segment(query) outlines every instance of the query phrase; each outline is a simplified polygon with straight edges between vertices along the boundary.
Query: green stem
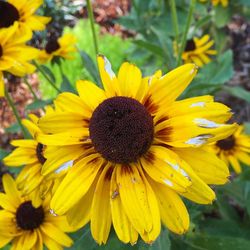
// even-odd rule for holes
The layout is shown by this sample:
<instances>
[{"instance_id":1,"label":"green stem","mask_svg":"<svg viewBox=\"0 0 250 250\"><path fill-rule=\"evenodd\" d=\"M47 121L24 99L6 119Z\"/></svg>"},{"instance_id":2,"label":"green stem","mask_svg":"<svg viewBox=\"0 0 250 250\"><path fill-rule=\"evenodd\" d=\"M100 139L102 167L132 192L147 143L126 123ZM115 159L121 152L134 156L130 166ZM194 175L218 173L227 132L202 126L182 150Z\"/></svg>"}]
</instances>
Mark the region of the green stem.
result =
<instances>
[{"instance_id":1,"label":"green stem","mask_svg":"<svg viewBox=\"0 0 250 250\"><path fill-rule=\"evenodd\" d=\"M95 30L94 23L95 22L93 12L92 5L90 0L87 0L87 5L88 15L90 20L92 33L95 49L95 52L97 56L99 52L98 48L98 45L97 38Z\"/></svg>"},{"instance_id":2,"label":"green stem","mask_svg":"<svg viewBox=\"0 0 250 250\"><path fill-rule=\"evenodd\" d=\"M195 9L196 0L192 0L190 6L187 20L184 32L182 38L181 44L178 55L177 65L180 66L181 62L181 60L182 54L186 45L187 36L191 23L194 9Z\"/></svg>"},{"instance_id":3,"label":"green stem","mask_svg":"<svg viewBox=\"0 0 250 250\"><path fill-rule=\"evenodd\" d=\"M177 55L178 54L179 48L178 49L179 41L179 29L178 20L176 8L175 0L170 0L171 11L171 15L173 26L175 33L176 50Z\"/></svg>"},{"instance_id":4,"label":"green stem","mask_svg":"<svg viewBox=\"0 0 250 250\"><path fill-rule=\"evenodd\" d=\"M8 102L8 103L12 109L18 123L23 133L24 138L28 138L28 136L27 132L22 123L21 118L19 115L19 114L11 97L6 88L5 90L5 96Z\"/></svg>"},{"instance_id":5,"label":"green stem","mask_svg":"<svg viewBox=\"0 0 250 250\"><path fill-rule=\"evenodd\" d=\"M50 78L44 71L37 62L33 61L33 62L37 69L46 79L55 90L59 93L61 93L61 91Z\"/></svg>"},{"instance_id":6,"label":"green stem","mask_svg":"<svg viewBox=\"0 0 250 250\"><path fill-rule=\"evenodd\" d=\"M32 87L28 81L26 77L24 77L24 81L27 86L32 94L34 98L34 100L39 100L38 96L36 94L32 88Z\"/></svg>"}]
</instances>

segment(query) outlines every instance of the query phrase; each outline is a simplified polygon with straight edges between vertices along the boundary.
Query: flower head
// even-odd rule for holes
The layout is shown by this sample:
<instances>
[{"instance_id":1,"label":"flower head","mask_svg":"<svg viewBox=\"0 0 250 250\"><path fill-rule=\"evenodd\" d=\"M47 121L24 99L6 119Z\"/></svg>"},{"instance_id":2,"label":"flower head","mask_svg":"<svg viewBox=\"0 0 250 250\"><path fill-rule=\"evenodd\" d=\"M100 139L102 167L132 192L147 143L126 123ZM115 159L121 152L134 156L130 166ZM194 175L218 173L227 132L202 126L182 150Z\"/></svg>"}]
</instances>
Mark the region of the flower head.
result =
<instances>
[{"instance_id":1,"label":"flower head","mask_svg":"<svg viewBox=\"0 0 250 250\"><path fill-rule=\"evenodd\" d=\"M160 70L150 77L142 78L141 72L135 65L125 62L121 67L117 77L112 70L111 65L105 57L99 55L98 59L100 74L102 79L104 90L97 87L94 83L87 81L77 81L78 96L70 93L61 93L55 101L55 107L61 109L39 119L38 125L47 134L38 134L38 141L46 145L60 146L61 150L60 155L56 150L47 161L51 163L43 165L43 173L48 174L56 169L53 158L60 158L65 154L74 160L74 164L56 190L51 201L51 208L56 215L66 214L70 223L75 226L82 226L90 221L92 235L99 244L106 243L112 223L120 241L134 244L140 235L145 242L152 243L159 235L162 222L172 231L181 235L189 229L189 216L185 206L180 197L182 195L193 201L205 204L210 203L216 198L214 193L202 176L196 173L196 169L183 160L181 154L173 149L188 148L195 154L195 148L207 143L222 139L232 134L235 129L236 124L228 125L224 124L231 116L230 109L222 104L214 102L212 96L201 96L180 101L176 100L193 79L197 71L195 64L186 64L162 76ZM228 170L222 167L223 172L221 183L227 182ZM207 170L195 165L204 176L208 174ZM206 168L210 168L208 159ZM211 168L216 168L212 161Z\"/></svg>"},{"instance_id":2,"label":"flower head","mask_svg":"<svg viewBox=\"0 0 250 250\"><path fill-rule=\"evenodd\" d=\"M21 171L17 177L16 181L18 188L22 190L22 193L26 195L29 194L33 199L33 204L37 206L42 203L42 201L47 194L52 191L53 186L55 183L56 179L61 178L66 172L67 168L71 166L71 161L64 162L58 166L58 168L52 174L45 176L41 175L41 170L43 165L46 161L46 157L45 150L48 154L56 148L52 147L49 148L40 143L36 139L37 135L42 132L37 125L38 118L34 115L30 115L31 120L24 119L22 122L23 124L28 130L33 138L34 139L24 139L14 140L10 143L18 148L12 151L13 152L3 159L5 166L15 167L24 165L24 167Z\"/></svg>"},{"instance_id":3,"label":"flower head","mask_svg":"<svg viewBox=\"0 0 250 250\"><path fill-rule=\"evenodd\" d=\"M16 76L23 76L28 73L32 73L35 69L35 67L27 61L36 58L38 54L38 50L24 44L31 38L27 33L20 34L17 36L16 32L18 27L16 22L11 28L7 29L0 29L0 96L4 96L4 81L2 72L6 71Z\"/></svg>"},{"instance_id":4,"label":"flower head","mask_svg":"<svg viewBox=\"0 0 250 250\"><path fill-rule=\"evenodd\" d=\"M227 7L229 3L229 0L211 0L211 1L214 7L215 6L222 5L223 7ZM207 0L200 0L200 2L207 2Z\"/></svg>"},{"instance_id":5,"label":"flower head","mask_svg":"<svg viewBox=\"0 0 250 250\"><path fill-rule=\"evenodd\" d=\"M239 126L235 133L228 137L222 140L220 140L215 143L208 148L208 150L212 150L212 152L216 153L228 166L231 165L235 171L237 173L241 173L242 169L241 170L240 162L241 162L247 165L250 165L250 155L249 157L250 149L250 136L244 134L243 129L244 131L244 126Z\"/></svg>"},{"instance_id":6,"label":"flower head","mask_svg":"<svg viewBox=\"0 0 250 250\"><path fill-rule=\"evenodd\" d=\"M76 44L76 37L72 34L68 33L59 38L52 38L48 40L44 50L40 51L39 57L38 58L41 63L45 63L54 59L59 58L72 59L72 53L76 51L75 42Z\"/></svg>"},{"instance_id":7,"label":"flower head","mask_svg":"<svg viewBox=\"0 0 250 250\"><path fill-rule=\"evenodd\" d=\"M13 249L25 250L30 249L43 249L43 244L49 249L61 249L62 246L68 247L72 245L73 241L64 232L71 232L74 230L68 224L65 216L61 216L55 217L50 213L49 208L50 197L48 195L41 205L37 206L33 205L33 200L29 196L25 196L18 190L15 182L11 176L6 174L2 179L5 193L0 193L0 249L11 242Z\"/></svg>"},{"instance_id":8,"label":"flower head","mask_svg":"<svg viewBox=\"0 0 250 250\"><path fill-rule=\"evenodd\" d=\"M201 67L206 64L210 62L211 60L209 56L217 54L216 50L211 49L214 43L214 41L210 39L209 35L204 35L204 36L199 39L200 38L194 37L194 38L187 41L186 46L182 55L182 58L185 63L189 63L192 62L196 64L197 66Z\"/></svg>"},{"instance_id":9,"label":"flower head","mask_svg":"<svg viewBox=\"0 0 250 250\"><path fill-rule=\"evenodd\" d=\"M44 30L46 24L52 19L49 17L45 17L36 15L35 13L39 7L43 4L43 0L10 0L6 1L0 0L0 14L1 18L0 23L0 28L7 28L11 27L16 21L18 23L18 27L20 32L20 34L27 33L31 34L32 36L31 31L37 31Z\"/></svg>"}]
</instances>

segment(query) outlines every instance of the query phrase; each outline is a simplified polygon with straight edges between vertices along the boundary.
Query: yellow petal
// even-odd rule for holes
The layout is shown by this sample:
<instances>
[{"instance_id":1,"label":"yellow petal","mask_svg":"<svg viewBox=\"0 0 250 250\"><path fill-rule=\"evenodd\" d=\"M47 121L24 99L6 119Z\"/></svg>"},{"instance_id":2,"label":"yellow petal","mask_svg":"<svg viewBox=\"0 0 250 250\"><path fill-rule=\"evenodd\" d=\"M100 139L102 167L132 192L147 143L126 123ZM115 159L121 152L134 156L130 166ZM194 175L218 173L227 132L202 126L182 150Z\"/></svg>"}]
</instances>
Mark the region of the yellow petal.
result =
<instances>
[{"instance_id":1,"label":"yellow petal","mask_svg":"<svg viewBox=\"0 0 250 250\"><path fill-rule=\"evenodd\" d=\"M182 234L186 232L188 230L190 221L189 220L189 215L187 210L183 202L179 196L179 195L170 189L160 184L153 181L149 182L153 188L157 198L160 210L162 222L163 222L165 226L173 232L178 234Z\"/></svg>"},{"instance_id":2,"label":"yellow petal","mask_svg":"<svg viewBox=\"0 0 250 250\"><path fill-rule=\"evenodd\" d=\"M134 65L127 62L123 63L119 70L118 77L120 92L121 96L135 97L137 93L141 83L142 79L142 75L140 69L138 68Z\"/></svg>"},{"instance_id":3,"label":"yellow petal","mask_svg":"<svg viewBox=\"0 0 250 250\"><path fill-rule=\"evenodd\" d=\"M231 165L237 174L241 173L242 171L240 164L238 160L235 156L230 156L229 154L228 159Z\"/></svg>"},{"instance_id":4,"label":"yellow petal","mask_svg":"<svg viewBox=\"0 0 250 250\"><path fill-rule=\"evenodd\" d=\"M127 216L124 211L124 209L122 205L120 196L119 192L119 188L116 181L116 173L117 169L116 167L113 171L111 181L110 197L111 197L110 201L111 207L112 221L114 228L115 231L119 239L120 240L125 243L129 243L130 241L131 245L134 245L137 241L138 237L138 233L137 232L133 227Z\"/></svg>"},{"instance_id":5,"label":"yellow petal","mask_svg":"<svg viewBox=\"0 0 250 250\"><path fill-rule=\"evenodd\" d=\"M109 196L110 192L110 181L112 173L113 168L108 165L107 165L102 172L97 183L97 185L95 191L91 209L91 223L90 221L91 231L92 235L96 242L101 245L106 243L108 238L111 226L111 212Z\"/></svg>"},{"instance_id":6,"label":"yellow petal","mask_svg":"<svg viewBox=\"0 0 250 250\"><path fill-rule=\"evenodd\" d=\"M125 212L133 226L139 233L143 234L144 231L149 232L153 229L153 224L152 217L148 201L147 193L145 185L142 179L136 166L122 166L117 168L117 183L119 187L119 191L123 207Z\"/></svg>"},{"instance_id":7,"label":"yellow petal","mask_svg":"<svg viewBox=\"0 0 250 250\"><path fill-rule=\"evenodd\" d=\"M72 239L59 229L57 227L50 223L46 222L44 222L40 227L43 233L50 237L52 239L59 244L64 246L66 247L70 247L73 243Z\"/></svg>"},{"instance_id":8,"label":"yellow petal","mask_svg":"<svg viewBox=\"0 0 250 250\"><path fill-rule=\"evenodd\" d=\"M66 176L60 184L57 189L51 201L51 208L55 214L62 215L64 214L78 202L86 193L89 189L95 178L103 162L102 160L98 160L96 155L91 155L84 158L78 162L71 168ZM71 194L74 193L74 195Z\"/></svg>"},{"instance_id":9,"label":"yellow petal","mask_svg":"<svg viewBox=\"0 0 250 250\"><path fill-rule=\"evenodd\" d=\"M210 184L225 184L228 180L228 178L230 174L227 165L221 160L213 153L208 152L203 149L199 148L195 149L189 148L185 149L178 149L174 150L178 155L188 163L195 172L205 183Z\"/></svg>"},{"instance_id":10,"label":"yellow petal","mask_svg":"<svg viewBox=\"0 0 250 250\"><path fill-rule=\"evenodd\" d=\"M78 80L76 84L77 90L82 100L91 110L95 110L95 108L107 98L104 91L98 87L93 83L89 81Z\"/></svg>"},{"instance_id":11,"label":"yellow petal","mask_svg":"<svg viewBox=\"0 0 250 250\"><path fill-rule=\"evenodd\" d=\"M151 84L147 95L143 102L146 103L145 106L152 103L158 107L162 106L166 107L174 101L175 101L178 96L182 93L192 80L196 74L197 70L196 66L193 64L186 64L184 65L179 67L171 71L165 75L161 77L158 81L156 81ZM157 107L155 111L156 113L157 109Z\"/></svg>"},{"instance_id":12,"label":"yellow petal","mask_svg":"<svg viewBox=\"0 0 250 250\"><path fill-rule=\"evenodd\" d=\"M110 97L120 95L120 92L117 78L113 71L110 63L106 57L105 56L99 55L97 58L99 70L101 78L107 97Z\"/></svg>"},{"instance_id":13,"label":"yellow petal","mask_svg":"<svg viewBox=\"0 0 250 250\"><path fill-rule=\"evenodd\" d=\"M2 72L0 72L0 98L5 96L5 88L3 76Z\"/></svg>"}]
</instances>

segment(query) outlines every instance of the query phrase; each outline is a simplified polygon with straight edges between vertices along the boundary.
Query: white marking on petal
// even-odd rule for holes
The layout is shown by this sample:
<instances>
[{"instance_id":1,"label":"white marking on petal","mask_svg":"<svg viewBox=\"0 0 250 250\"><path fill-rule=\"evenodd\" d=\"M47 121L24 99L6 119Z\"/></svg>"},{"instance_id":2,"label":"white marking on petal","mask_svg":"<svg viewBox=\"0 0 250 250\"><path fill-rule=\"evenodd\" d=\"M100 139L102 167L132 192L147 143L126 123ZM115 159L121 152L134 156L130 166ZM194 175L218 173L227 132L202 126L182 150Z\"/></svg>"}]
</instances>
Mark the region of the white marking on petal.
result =
<instances>
[{"instance_id":1,"label":"white marking on petal","mask_svg":"<svg viewBox=\"0 0 250 250\"><path fill-rule=\"evenodd\" d=\"M62 171L67 169L73 166L73 160L66 162L62 164L59 168L55 170L55 173L58 174L62 172Z\"/></svg>"},{"instance_id":2,"label":"white marking on petal","mask_svg":"<svg viewBox=\"0 0 250 250\"><path fill-rule=\"evenodd\" d=\"M205 135L200 135L196 137L191 138L184 143L195 146L200 146L206 143L208 141L206 140L213 137L213 136L209 134L203 134Z\"/></svg>"},{"instance_id":3,"label":"white marking on petal","mask_svg":"<svg viewBox=\"0 0 250 250\"><path fill-rule=\"evenodd\" d=\"M194 121L199 127L206 128L217 128L221 126L221 124L218 124L212 121L202 118L195 118Z\"/></svg>"},{"instance_id":4,"label":"white marking on petal","mask_svg":"<svg viewBox=\"0 0 250 250\"><path fill-rule=\"evenodd\" d=\"M104 59L104 66L105 70L109 75L111 79L115 78L115 74L112 69L111 63L109 61L105 56Z\"/></svg>"},{"instance_id":5,"label":"white marking on petal","mask_svg":"<svg viewBox=\"0 0 250 250\"><path fill-rule=\"evenodd\" d=\"M197 103L193 103L189 106L192 107L205 107L205 102L195 102Z\"/></svg>"},{"instance_id":6,"label":"white marking on petal","mask_svg":"<svg viewBox=\"0 0 250 250\"><path fill-rule=\"evenodd\" d=\"M165 179L162 181L169 186L173 187L173 183L169 180Z\"/></svg>"},{"instance_id":7,"label":"white marking on petal","mask_svg":"<svg viewBox=\"0 0 250 250\"><path fill-rule=\"evenodd\" d=\"M49 210L50 214L52 214L54 216L58 216L53 209L51 209Z\"/></svg>"},{"instance_id":8,"label":"white marking on petal","mask_svg":"<svg viewBox=\"0 0 250 250\"><path fill-rule=\"evenodd\" d=\"M187 173L176 163L175 164L168 161L166 161L172 168L181 174L189 180L191 180L191 179Z\"/></svg>"}]
</instances>

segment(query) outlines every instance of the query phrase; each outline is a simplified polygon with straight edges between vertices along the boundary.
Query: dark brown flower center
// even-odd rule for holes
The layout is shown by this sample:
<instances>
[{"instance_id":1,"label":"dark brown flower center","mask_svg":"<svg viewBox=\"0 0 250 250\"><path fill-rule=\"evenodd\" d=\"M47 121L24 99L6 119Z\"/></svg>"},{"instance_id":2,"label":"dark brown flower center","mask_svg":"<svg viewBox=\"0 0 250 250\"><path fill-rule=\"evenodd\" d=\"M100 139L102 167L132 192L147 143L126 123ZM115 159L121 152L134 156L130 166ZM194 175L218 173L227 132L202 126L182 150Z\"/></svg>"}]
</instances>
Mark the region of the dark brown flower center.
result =
<instances>
[{"instance_id":1,"label":"dark brown flower center","mask_svg":"<svg viewBox=\"0 0 250 250\"><path fill-rule=\"evenodd\" d=\"M140 156L147 152L152 142L154 131L153 120L150 114L143 105L136 100L128 97L123 97L113 97L105 100L96 108L91 117L89 129L90 133L90 137L95 148L105 159L117 163L127 163L136 161Z\"/></svg>"},{"instance_id":2,"label":"dark brown flower center","mask_svg":"<svg viewBox=\"0 0 250 250\"><path fill-rule=\"evenodd\" d=\"M45 51L49 54L50 54L59 49L60 48L60 44L58 43L57 39L54 38L49 40L48 41L45 47Z\"/></svg>"},{"instance_id":3,"label":"dark brown flower center","mask_svg":"<svg viewBox=\"0 0 250 250\"><path fill-rule=\"evenodd\" d=\"M184 50L185 52L192 51L196 49L196 47L195 43L193 39L191 39L187 41L186 46Z\"/></svg>"},{"instance_id":4,"label":"dark brown flower center","mask_svg":"<svg viewBox=\"0 0 250 250\"><path fill-rule=\"evenodd\" d=\"M41 164L44 164L46 160L46 159L43 154L44 145L40 143L39 142L36 148L36 154L38 159Z\"/></svg>"},{"instance_id":5,"label":"dark brown flower center","mask_svg":"<svg viewBox=\"0 0 250 250\"><path fill-rule=\"evenodd\" d=\"M43 223L45 216L44 211L42 206L41 206L37 208L33 207L31 201L26 201L19 206L16 212L16 220L17 226L24 230L32 230L37 228Z\"/></svg>"},{"instance_id":6,"label":"dark brown flower center","mask_svg":"<svg viewBox=\"0 0 250 250\"><path fill-rule=\"evenodd\" d=\"M20 16L19 17L19 13L15 6L7 2L3 1L0 0L0 28L5 28L9 27L14 24L14 22L19 20Z\"/></svg>"},{"instance_id":7,"label":"dark brown flower center","mask_svg":"<svg viewBox=\"0 0 250 250\"><path fill-rule=\"evenodd\" d=\"M231 136L227 138L222 140L217 141L216 145L221 149L223 150L227 150L225 151L233 149L235 145L235 140L234 136Z\"/></svg>"}]
</instances>

